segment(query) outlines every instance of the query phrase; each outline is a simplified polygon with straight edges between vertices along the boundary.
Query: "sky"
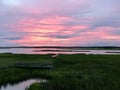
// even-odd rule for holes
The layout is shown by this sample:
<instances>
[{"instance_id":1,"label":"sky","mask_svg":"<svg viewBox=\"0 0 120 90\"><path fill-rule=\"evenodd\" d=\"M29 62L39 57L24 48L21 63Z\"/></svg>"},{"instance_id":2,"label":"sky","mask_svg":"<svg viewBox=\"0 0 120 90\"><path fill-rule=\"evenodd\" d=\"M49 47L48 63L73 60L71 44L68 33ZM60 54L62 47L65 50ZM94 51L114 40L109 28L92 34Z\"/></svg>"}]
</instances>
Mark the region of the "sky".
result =
<instances>
[{"instance_id":1,"label":"sky","mask_svg":"<svg viewBox=\"0 0 120 90\"><path fill-rule=\"evenodd\" d=\"M120 46L120 0L0 0L0 46Z\"/></svg>"}]
</instances>

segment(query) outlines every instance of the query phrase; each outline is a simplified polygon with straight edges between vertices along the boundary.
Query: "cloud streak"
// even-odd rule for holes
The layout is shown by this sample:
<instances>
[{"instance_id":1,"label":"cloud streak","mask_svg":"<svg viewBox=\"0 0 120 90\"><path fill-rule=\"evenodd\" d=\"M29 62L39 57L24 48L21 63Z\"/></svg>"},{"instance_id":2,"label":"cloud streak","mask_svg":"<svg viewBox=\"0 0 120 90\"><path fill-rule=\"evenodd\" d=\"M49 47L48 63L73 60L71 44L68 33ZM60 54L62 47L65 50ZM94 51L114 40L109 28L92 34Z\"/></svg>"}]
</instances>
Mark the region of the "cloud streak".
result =
<instances>
[{"instance_id":1,"label":"cloud streak","mask_svg":"<svg viewBox=\"0 0 120 90\"><path fill-rule=\"evenodd\" d=\"M54 45L61 46L84 46L82 45L89 46L119 46L120 44L120 9L119 11L120 6L119 5L120 1L118 0L105 0L107 1L101 0L67 0L63 1L57 0L47 1L49 0L1 0L0 3L1 8L0 11L0 41L3 41L0 45L1 46L5 46L9 45L14 46L21 46L25 45L29 46L31 45L38 46L42 45L43 46L56 46Z\"/></svg>"}]
</instances>

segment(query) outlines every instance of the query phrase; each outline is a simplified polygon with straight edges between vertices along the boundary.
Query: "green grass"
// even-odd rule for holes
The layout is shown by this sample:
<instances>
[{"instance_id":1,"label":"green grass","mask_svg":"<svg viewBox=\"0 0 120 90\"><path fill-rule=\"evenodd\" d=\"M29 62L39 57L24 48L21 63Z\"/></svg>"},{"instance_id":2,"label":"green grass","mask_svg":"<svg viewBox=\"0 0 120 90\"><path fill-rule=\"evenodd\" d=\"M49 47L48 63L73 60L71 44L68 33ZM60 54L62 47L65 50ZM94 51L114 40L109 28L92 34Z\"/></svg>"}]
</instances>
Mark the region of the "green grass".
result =
<instances>
[{"instance_id":1,"label":"green grass","mask_svg":"<svg viewBox=\"0 0 120 90\"><path fill-rule=\"evenodd\" d=\"M45 64L48 63L46 64L51 64L53 59L52 60L51 55L32 55L18 54L0 54L0 67L3 67L8 66L14 63L20 62L24 63L22 62L29 62L36 63L37 62Z\"/></svg>"},{"instance_id":2,"label":"green grass","mask_svg":"<svg viewBox=\"0 0 120 90\"><path fill-rule=\"evenodd\" d=\"M45 78L49 78L47 79L51 78L50 75L47 74L51 71L49 70L44 70L36 69L32 69L26 68L28 69L19 68L15 68L11 67L10 69L8 66L9 66L13 64L18 62L18 63L22 62L22 63L26 62L25 63L29 62L27 63L31 62L34 63L38 62L37 63L45 64L49 64L53 63L53 58L52 60L51 55L31 55L15 54L0 54L0 86L3 85L5 85L9 83L13 84L18 82L21 81L32 78L40 78L38 77ZM9 68L5 68L7 67Z\"/></svg>"},{"instance_id":3,"label":"green grass","mask_svg":"<svg viewBox=\"0 0 120 90\"><path fill-rule=\"evenodd\" d=\"M47 83L41 84L39 85L44 87L40 90L120 90L120 55L59 55L54 62L55 69L52 71L51 72L52 79ZM34 85L31 86L35 88L33 89L31 87L27 90L38 90L34 83Z\"/></svg>"},{"instance_id":4,"label":"green grass","mask_svg":"<svg viewBox=\"0 0 120 90\"><path fill-rule=\"evenodd\" d=\"M40 83L36 83L32 84L29 88L29 90L42 90L44 87L45 89L44 84L45 83L38 84ZM27 87L26 90L28 89Z\"/></svg>"},{"instance_id":5,"label":"green grass","mask_svg":"<svg viewBox=\"0 0 120 90\"><path fill-rule=\"evenodd\" d=\"M54 67L54 69L52 70L47 70L31 69L27 69L13 68L5 70L0 70L0 85L6 84L9 83L13 83L31 78L44 78L48 79L48 82L40 84L41 83L35 83L28 88L27 90L120 90L120 55L86 55L82 54L68 55L60 55L54 59L49 56L51 55L24 55L4 54L0 54L0 66L3 67L4 65L8 65L15 62L34 62L49 63L53 63ZM6 61L1 61L4 60Z\"/></svg>"}]
</instances>

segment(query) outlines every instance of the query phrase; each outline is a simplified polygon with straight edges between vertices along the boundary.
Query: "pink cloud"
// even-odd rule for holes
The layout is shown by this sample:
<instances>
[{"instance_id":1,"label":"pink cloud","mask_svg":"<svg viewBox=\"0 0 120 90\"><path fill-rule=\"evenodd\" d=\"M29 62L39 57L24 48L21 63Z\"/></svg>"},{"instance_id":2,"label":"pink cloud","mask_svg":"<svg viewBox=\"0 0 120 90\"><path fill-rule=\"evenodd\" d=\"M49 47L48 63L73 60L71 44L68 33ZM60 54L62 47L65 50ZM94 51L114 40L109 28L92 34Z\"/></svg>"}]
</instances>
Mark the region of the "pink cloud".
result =
<instances>
[{"instance_id":1,"label":"pink cloud","mask_svg":"<svg viewBox=\"0 0 120 90\"><path fill-rule=\"evenodd\" d=\"M4 37L10 36L12 37L17 35L23 38L16 40L9 40L6 42L18 43L21 45L63 45L61 46L68 45L89 45L90 43L94 43L98 42L102 43L106 42L107 43L115 41L116 41L118 45L120 41L120 37L119 32L120 31L119 24L119 11L117 1L114 1L116 3L112 3L113 1L106 1L104 2L103 0L99 1L93 0L88 1L82 0L64 0L66 1L54 0L51 1L47 0L28 0L20 0L21 4L17 6L15 5L9 5L9 9L7 5L3 5L0 10L0 29ZM19 33L23 33L20 36ZM1 6L1 2L0 0L0 4ZM101 4L103 5L101 8ZM11 35L9 34L12 33Z\"/></svg>"}]
</instances>

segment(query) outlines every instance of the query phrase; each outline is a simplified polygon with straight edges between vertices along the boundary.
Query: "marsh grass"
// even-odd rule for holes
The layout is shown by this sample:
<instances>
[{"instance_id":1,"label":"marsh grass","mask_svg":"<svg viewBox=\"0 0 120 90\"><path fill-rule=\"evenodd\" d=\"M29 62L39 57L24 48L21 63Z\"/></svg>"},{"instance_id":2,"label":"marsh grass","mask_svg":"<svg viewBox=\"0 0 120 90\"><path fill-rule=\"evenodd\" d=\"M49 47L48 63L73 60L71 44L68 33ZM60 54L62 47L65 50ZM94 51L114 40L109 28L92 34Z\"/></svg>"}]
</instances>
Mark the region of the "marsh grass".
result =
<instances>
[{"instance_id":1,"label":"marsh grass","mask_svg":"<svg viewBox=\"0 0 120 90\"><path fill-rule=\"evenodd\" d=\"M51 73L52 79L48 82L43 84L39 84L43 86L43 88L39 90L120 90L120 55L81 55L77 54L75 55L60 55L55 59L54 64L55 68ZM31 89L31 86L30 87L28 90L38 90L36 86L34 85L32 85L33 88L34 86L34 89Z\"/></svg>"},{"instance_id":2,"label":"marsh grass","mask_svg":"<svg viewBox=\"0 0 120 90\"><path fill-rule=\"evenodd\" d=\"M12 63L20 60L26 62L30 60L30 62L36 62L49 63L53 63L54 67L54 69L52 70L47 70L33 69L29 69L13 68L6 70L1 70L0 73L0 84L2 85L8 83L14 83L19 81L24 80L31 78L44 78L48 79L48 82L40 84L41 83L36 83L30 86L27 90L120 90L120 55L90 55L80 54L77 54L73 55L60 55L53 59L48 55L31 55L10 55L4 56L6 55L0 55L0 62L1 60L6 60L6 62L7 63L4 62L4 65L9 65L9 63L7 61L11 61L9 62ZM3 64L1 64L1 68L3 65Z\"/></svg>"},{"instance_id":3,"label":"marsh grass","mask_svg":"<svg viewBox=\"0 0 120 90\"><path fill-rule=\"evenodd\" d=\"M21 62L22 63L37 63L35 62L43 64L49 64L53 63L53 58L52 60L51 55L31 55L15 54L0 54L0 86L3 85L7 85L8 83L13 84L18 83L18 82L26 80L32 78L39 78L39 77L43 78L47 78L48 79L52 77L48 74L50 71L51 70L47 70L33 69L28 68L26 69L22 68L18 68L8 67L14 64L15 63Z\"/></svg>"},{"instance_id":4,"label":"marsh grass","mask_svg":"<svg viewBox=\"0 0 120 90\"><path fill-rule=\"evenodd\" d=\"M36 62L44 64L48 63L46 64L51 64L53 59L52 59L50 54L46 55L34 55L30 54L32 55L22 54L9 54L5 53L7 54L0 54L0 67L3 67L8 66L14 63L21 62L30 62L28 63L32 62L30 63L36 63Z\"/></svg>"}]
</instances>

